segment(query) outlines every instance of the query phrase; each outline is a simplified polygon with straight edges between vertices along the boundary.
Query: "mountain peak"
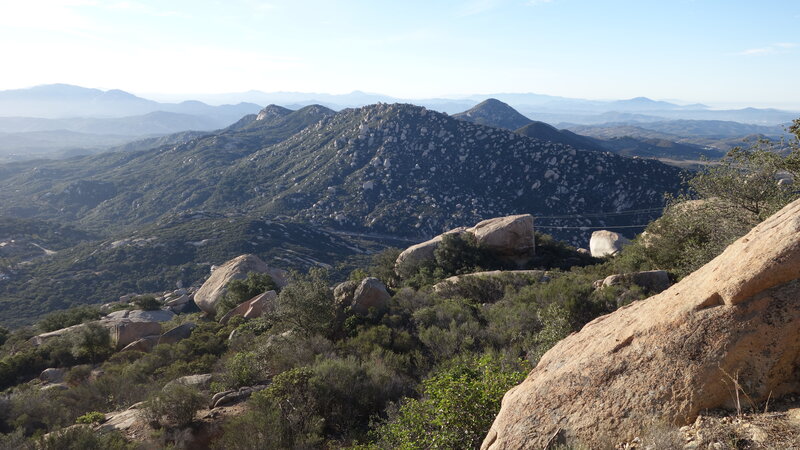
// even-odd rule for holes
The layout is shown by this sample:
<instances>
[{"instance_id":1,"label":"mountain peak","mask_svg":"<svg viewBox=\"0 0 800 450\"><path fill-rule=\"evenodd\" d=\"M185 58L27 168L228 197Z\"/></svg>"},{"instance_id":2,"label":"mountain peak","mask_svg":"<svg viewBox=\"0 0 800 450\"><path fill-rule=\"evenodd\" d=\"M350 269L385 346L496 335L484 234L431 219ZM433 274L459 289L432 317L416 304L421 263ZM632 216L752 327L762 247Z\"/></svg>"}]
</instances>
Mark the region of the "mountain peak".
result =
<instances>
[{"instance_id":1,"label":"mountain peak","mask_svg":"<svg viewBox=\"0 0 800 450\"><path fill-rule=\"evenodd\" d=\"M255 121L272 120L278 118L284 117L292 113L293 111L287 108L278 105L270 104L262 109L258 114Z\"/></svg>"},{"instance_id":2,"label":"mountain peak","mask_svg":"<svg viewBox=\"0 0 800 450\"><path fill-rule=\"evenodd\" d=\"M479 124L512 130L518 129L530 123L532 120L524 116L507 104L499 100L493 98L489 98L470 109L461 113L452 116L455 118Z\"/></svg>"}]
</instances>

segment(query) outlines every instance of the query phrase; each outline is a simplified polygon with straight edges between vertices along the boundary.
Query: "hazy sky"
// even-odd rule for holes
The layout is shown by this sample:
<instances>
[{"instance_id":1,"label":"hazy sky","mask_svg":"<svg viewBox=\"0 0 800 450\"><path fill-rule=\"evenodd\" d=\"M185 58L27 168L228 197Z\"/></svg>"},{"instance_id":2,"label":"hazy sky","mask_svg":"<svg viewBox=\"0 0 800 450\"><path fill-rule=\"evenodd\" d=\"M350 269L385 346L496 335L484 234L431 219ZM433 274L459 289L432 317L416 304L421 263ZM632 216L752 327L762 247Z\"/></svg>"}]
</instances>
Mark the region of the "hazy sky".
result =
<instances>
[{"instance_id":1,"label":"hazy sky","mask_svg":"<svg viewBox=\"0 0 800 450\"><path fill-rule=\"evenodd\" d=\"M800 0L787 0L237 0L215 1L191 0L0 0L0 90L59 82L106 89L117 88L140 94L164 93L179 94L235 92L250 90L346 93L355 89L410 98L498 92L531 92L572 97L608 99L641 96L721 105L800 107Z\"/></svg>"}]
</instances>

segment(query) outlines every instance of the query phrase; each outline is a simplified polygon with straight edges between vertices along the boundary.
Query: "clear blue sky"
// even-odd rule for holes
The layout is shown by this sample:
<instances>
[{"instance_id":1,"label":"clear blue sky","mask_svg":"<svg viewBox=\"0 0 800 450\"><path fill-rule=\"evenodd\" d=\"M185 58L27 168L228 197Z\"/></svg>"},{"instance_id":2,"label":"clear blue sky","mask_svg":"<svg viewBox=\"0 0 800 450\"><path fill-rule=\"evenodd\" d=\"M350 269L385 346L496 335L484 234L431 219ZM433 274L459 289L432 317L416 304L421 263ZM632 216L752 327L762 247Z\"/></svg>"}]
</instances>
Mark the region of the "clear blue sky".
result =
<instances>
[{"instance_id":1,"label":"clear blue sky","mask_svg":"<svg viewBox=\"0 0 800 450\"><path fill-rule=\"evenodd\" d=\"M117 88L140 94L164 93L173 94L237 92L249 90L345 93L356 89L408 98L501 92L531 92L572 97L604 99L643 96L723 106L738 105L800 107L800 0L425 0L228 0L224 1L168 0L0 0L0 90L57 82L109 89Z\"/></svg>"}]
</instances>

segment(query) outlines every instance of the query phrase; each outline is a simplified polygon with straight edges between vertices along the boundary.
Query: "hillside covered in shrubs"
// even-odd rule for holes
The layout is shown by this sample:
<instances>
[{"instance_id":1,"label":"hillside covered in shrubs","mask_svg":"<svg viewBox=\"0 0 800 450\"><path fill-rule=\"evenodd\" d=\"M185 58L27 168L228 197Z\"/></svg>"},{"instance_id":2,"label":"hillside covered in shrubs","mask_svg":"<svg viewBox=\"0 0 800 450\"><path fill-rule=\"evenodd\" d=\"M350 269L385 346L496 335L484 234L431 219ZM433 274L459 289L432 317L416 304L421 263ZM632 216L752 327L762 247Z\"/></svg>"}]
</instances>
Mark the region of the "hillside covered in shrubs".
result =
<instances>
[{"instance_id":1,"label":"hillside covered in shrubs","mask_svg":"<svg viewBox=\"0 0 800 450\"><path fill-rule=\"evenodd\" d=\"M598 258L531 229L530 242L536 244L511 258L483 236L480 226L442 236L429 256L410 265L397 266L402 249L386 249L344 277L320 267L283 275L241 274L230 279L211 310L174 309L206 290L204 285L131 297L103 306L84 306L50 314L33 326L0 331L0 448L342 448L369 449L478 448L495 420L503 393L521 382L551 347L595 319L657 293L663 288L642 281L650 271L667 271L669 282L680 280L712 259L737 238L799 196L791 180L800 175L797 152L782 156L760 149L737 150L719 164L693 175L683 196L675 196L662 216L616 256ZM143 342L120 352L121 329L133 323L129 317L167 315Z\"/></svg>"}]
</instances>

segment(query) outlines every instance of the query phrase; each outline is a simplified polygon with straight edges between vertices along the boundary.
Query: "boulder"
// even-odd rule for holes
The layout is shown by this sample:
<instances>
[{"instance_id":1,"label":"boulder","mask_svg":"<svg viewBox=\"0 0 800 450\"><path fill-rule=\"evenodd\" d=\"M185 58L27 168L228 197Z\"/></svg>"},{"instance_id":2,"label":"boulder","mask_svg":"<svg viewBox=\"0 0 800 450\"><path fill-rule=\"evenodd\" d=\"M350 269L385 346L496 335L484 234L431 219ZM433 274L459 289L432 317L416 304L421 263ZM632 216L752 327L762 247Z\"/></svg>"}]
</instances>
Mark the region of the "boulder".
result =
<instances>
[{"instance_id":1,"label":"boulder","mask_svg":"<svg viewBox=\"0 0 800 450\"><path fill-rule=\"evenodd\" d=\"M138 408L144 404L140 402L123 411L119 411L108 413L106 415L106 421L94 427L96 431L105 432L123 432L135 426L141 426L145 423L141 409Z\"/></svg>"},{"instance_id":2,"label":"boulder","mask_svg":"<svg viewBox=\"0 0 800 450\"><path fill-rule=\"evenodd\" d=\"M172 320L175 315L173 312L165 310L151 310L147 311L143 310L119 310L111 313L105 316L105 319L115 320L120 319L125 319L136 322L166 322Z\"/></svg>"},{"instance_id":3,"label":"boulder","mask_svg":"<svg viewBox=\"0 0 800 450\"><path fill-rule=\"evenodd\" d=\"M630 244L631 241L618 233L606 230L600 230L592 233L590 240L590 250L591 256L596 257L613 256L620 252L624 246Z\"/></svg>"},{"instance_id":4,"label":"boulder","mask_svg":"<svg viewBox=\"0 0 800 450\"><path fill-rule=\"evenodd\" d=\"M503 256L520 264L533 255L535 247L534 228L534 217L528 214L496 218L485 220L466 230L474 235L479 246L489 250L499 256Z\"/></svg>"},{"instance_id":5,"label":"boulder","mask_svg":"<svg viewBox=\"0 0 800 450\"><path fill-rule=\"evenodd\" d=\"M169 330L159 337L158 344L173 344L178 342L191 336L193 329L196 328L196 324L192 322L186 322Z\"/></svg>"},{"instance_id":6,"label":"boulder","mask_svg":"<svg viewBox=\"0 0 800 450\"><path fill-rule=\"evenodd\" d=\"M188 302L178 305L172 306L168 306L167 309L172 312L176 314L190 314L195 313L201 311L193 300L190 298Z\"/></svg>"},{"instance_id":7,"label":"boulder","mask_svg":"<svg viewBox=\"0 0 800 450\"><path fill-rule=\"evenodd\" d=\"M276 292L271 290L261 294L249 300L242 303L228 312L220 319L220 323L226 324L235 316L242 316L247 319L259 317L266 312L274 312L275 304L278 296Z\"/></svg>"},{"instance_id":8,"label":"boulder","mask_svg":"<svg viewBox=\"0 0 800 450\"><path fill-rule=\"evenodd\" d=\"M252 319L260 317L266 313L272 313L275 311L276 303L278 296L275 291L271 290L261 294L248 302L249 303L249 307L243 316L246 319Z\"/></svg>"},{"instance_id":9,"label":"boulder","mask_svg":"<svg viewBox=\"0 0 800 450\"><path fill-rule=\"evenodd\" d=\"M178 378L169 382L164 386L163 390L166 391L171 387L177 385L181 385L194 387L200 390L206 390L210 387L213 376L210 374L200 374L196 375L189 375Z\"/></svg>"},{"instance_id":10,"label":"boulder","mask_svg":"<svg viewBox=\"0 0 800 450\"><path fill-rule=\"evenodd\" d=\"M378 278L368 277L361 282L355 291L351 308L354 313L364 316L368 315L370 309L373 308L379 311L383 311L388 307L388 303L391 297L387 291L385 286Z\"/></svg>"},{"instance_id":11,"label":"boulder","mask_svg":"<svg viewBox=\"0 0 800 450\"><path fill-rule=\"evenodd\" d=\"M434 252L443 239L445 235L457 233L469 233L475 236L478 245L488 250L501 260L518 265L523 264L533 256L535 251L534 220L533 216L526 214L494 218L482 221L470 228L457 228L437 236L425 242L409 247L398 256L395 265L395 271L402 276L411 275L420 265L434 261Z\"/></svg>"},{"instance_id":12,"label":"boulder","mask_svg":"<svg viewBox=\"0 0 800 450\"><path fill-rule=\"evenodd\" d=\"M211 406L212 409L217 408L246 400L248 398L254 393L266 389L269 385L257 385L244 387L237 390L231 390L218 393L212 397Z\"/></svg>"},{"instance_id":13,"label":"boulder","mask_svg":"<svg viewBox=\"0 0 800 450\"><path fill-rule=\"evenodd\" d=\"M502 281L506 284L511 284L518 288L524 286L538 282L548 281L547 271L537 270L516 270L504 271L496 270L494 271L485 271L468 274L452 276L434 285L434 291L441 294L449 288L457 288L465 282L476 279L489 281L497 279Z\"/></svg>"},{"instance_id":14,"label":"boulder","mask_svg":"<svg viewBox=\"0 0 800 450\"><path fill-rule=\"evenodd\" d=\"M287 284L286 271L269 267L266 263L256 256L251 254L246 254L233 259L216 268L205 282L194 295L194 301L201 310L212 315L216 314L216 303L225 294L227 284L234 279L245 279L250 272L265 273L269 274L278 287L283 287Z\"/></svg>"},{"instance_id":15,"label":"boulder","mask_svg":"<svg viewBox=\"0 0 800 450\"><path fill-rule=\"evenodd\" d=\"M161 332L161 324L157 322L149 322L135 321L125 318L123 319L109 319L101 320L99 323L108 329L112 340L115 344L117 349L122 349L137 340L150 336L160 336Z\"/></svg>"},{"instance_id":16,"label":"boulder","mask_svg":"<svg viewBox=\"0 0 800 450\"><path fill-rule=\"evenodd\" d=\"M341 309L351 305L356 291L360 283L352 280L347 280L337 285L334 289L333 294L336 305Z\"/></svg>"},{"instance_id":17,"label":"boulder","mask_svg":"<svg viewBox=\"0 0 800 450\"><path fill-rule=\"evenodd\" d=\"M651 293L659 293L670 287L671 283L668 272L661 270L647 271L623 274L616 274L608 276L599 283L600 287L619 285L628 283L636 285Z\"/></svg>"},{"instance_id":18,"label":"boulder","mask_svg":"<svg viewBox=\"0 0 800 450\"><path fill-rule=\"evenodd\" d=\"M59 383L63 381L64 376L65 372L64 369L58 368L49 368L42 371L39 377L41 381L49 383Z\"/></svg>"},{"instance_id":19,"label":"boulder","mask_svg":"<svg viewBox=\"0 0 800 450\"><path fill-rule=\"evenodd\" d=\"M120 350L120 352L135 351L143 352L148 353L159 343L160 335L152 335L150 336L146 336L140 339L135 340Z\"/></svg>"},{"instance_id":20,"label":"boulder","mask_svg":"<svg viewBox=\"0 0 800 450\"><path fill-rule=\"evenodd\" d=\"M166 301L165 305L168 306L179 306L184 304L190 301L190 297L188 295L184 294L180 296Z\"/></svg>"},{"instance_id":21,"label":"boulder","mask_svg":"<svg viewBox=\"0 0 800 450\"><path fill-rule=\"evenodd\" d=\"M41 345L48 340L56 337L60 337L77 330L83 328L86 324L79 324L75 325L61 329L48 332L37 335L29 339L29 342L34 345L37 346Z\"/></svg>"},{"instance_id":22,"label":"boulder","mask_svg":"<svg viewBox=\"0 0 800 450\"><path fill-rule=\"evenodd\" d=\"M736 406L734 380L755 404L800 390L800 302L800 204L799 200L788 205L727 248L721 255L667 290L646 300L635 302L587 324L582 330L567 337L546 353L524 382L505 394L500 411L482 445L482 449L543 448L552 443L579 443L593 449L611 442L628 442L647 424L661 422L683 425L691 424L702 410Z\"/></svg>"},{"instance_id":23,"label":"boulder","mask_svg":"<svg viewBox=\"0 0 800 450\"><path fill-rule=\"evenodd\" d=\"M395 271L401 275L407 272L412 272L418 267L429 262L434 262L434 252L445 235L452 234L460 234L465 232L466 228L460 227L441 234L429 240L412 246L400 253L395 263Z\"/></svg>"}]
</instances>

